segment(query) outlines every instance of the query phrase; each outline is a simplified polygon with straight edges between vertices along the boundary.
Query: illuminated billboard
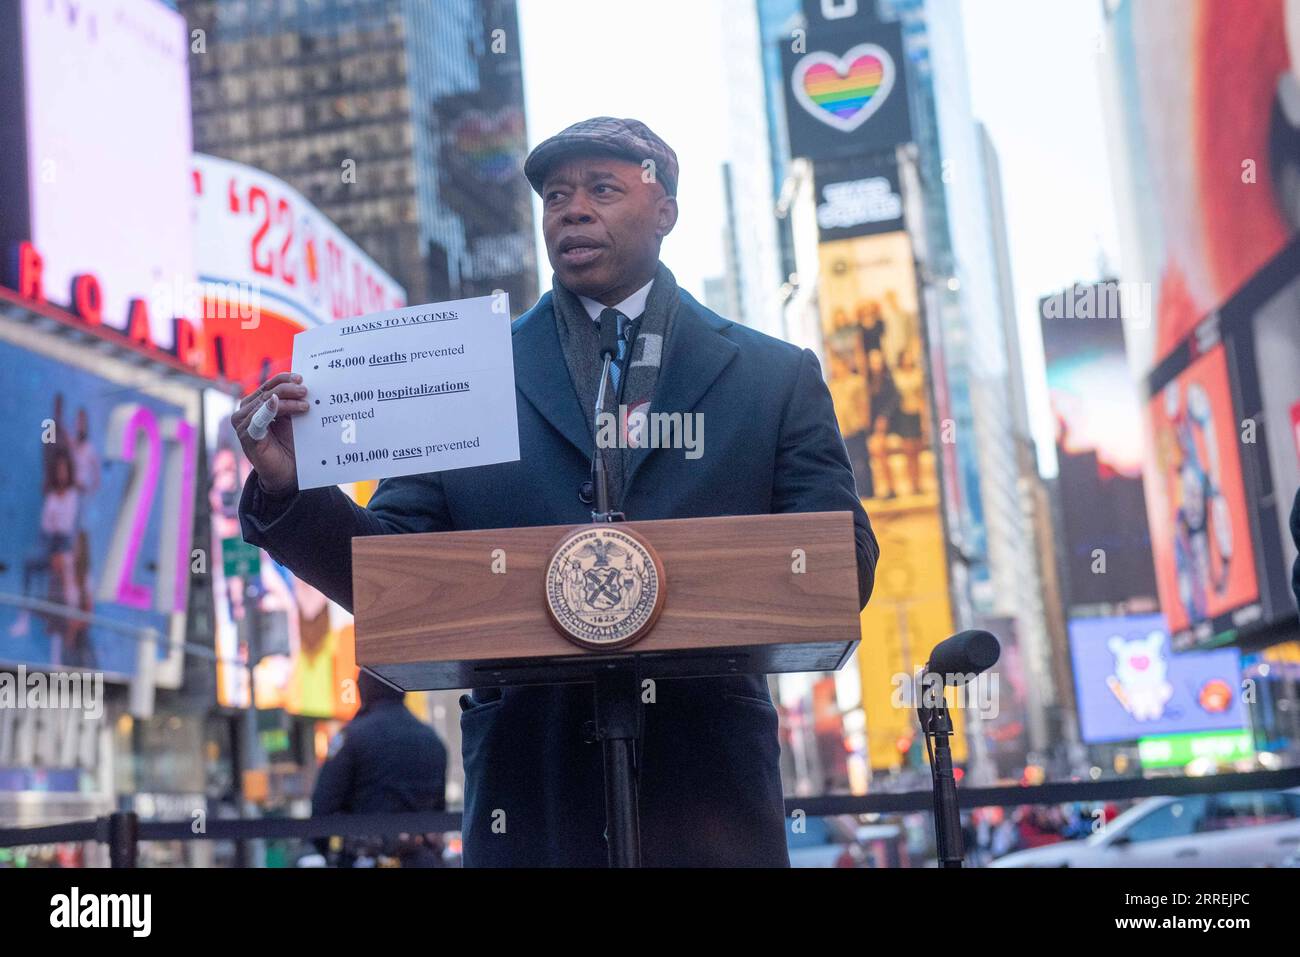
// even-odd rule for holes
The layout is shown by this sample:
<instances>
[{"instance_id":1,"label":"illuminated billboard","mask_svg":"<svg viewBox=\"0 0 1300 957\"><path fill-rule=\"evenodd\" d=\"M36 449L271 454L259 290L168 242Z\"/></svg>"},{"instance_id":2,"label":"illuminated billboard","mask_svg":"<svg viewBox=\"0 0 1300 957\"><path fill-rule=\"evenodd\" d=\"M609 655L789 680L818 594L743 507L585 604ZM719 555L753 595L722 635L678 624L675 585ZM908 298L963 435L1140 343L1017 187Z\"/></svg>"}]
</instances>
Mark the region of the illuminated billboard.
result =
<instances>
[{"instance_id":1,"label":"illuminated billboard","mask_svg":"<svg viewBox=\"0 0 1300 957\"><path fill-rule=\"evenodd\" d=\"M236 380L247 392L275 373L287 370L293 336L303 328L405 305L406 292L342 231L293 188L264 171L217 157L196 154L193 158L194 247L205 339L220 342L220 350L208 349L206 372Z\"/></svg>"},{"instance_id":2,"label":"illuminated billboard","mask_svg":"<svg viewBox=\"0 0 1300 957\"><path fill-rule=\"evenodd\" d=\"M1249 726L1241 693L1240 657L1236 649L1175 653L1162 615L1139 616L1073 619L1069 624L1069 641L1074 669L1081 737L1087 743L1130 741L1163 734L1235 730Z\"/></svg>"},{"instance_id":3,"label":"illuminated billboard","mask_svg":"<svg viewBox=\"0 0 1300 957\"><path fill-rule=\"evenodd\" d=\"M1117 183L1125 216L1125 274L1153 305L1127 320L1131 363L1143 382L1147 413L1146 490L1159 589L1176 648L1209 647L1231 641L1264 642L1293 638L1296 613L1286 573L1296 554L1285 523L1300 477L1300 378L1294 374L1300 354L1300 237L1300 3L1276 1L1189 0L1181 17L1169 17L1165 5L1147 0L1123 0L1109 13L1114 69L1109 77L1114 109ZM1219 91L1232 90L1232 110L1225 113Z\"/></svg>"},{"instance_id":4,"label":"illuminated billboard","mask_svg":"<svg viewBox=\"0 0 1300 957\"><path fill-rule=\"evenodd\" d=\"M1152 543L1162 607L1171 630L1177 633L1199 625L1210 635L1249 621L1240 617L1244 613L1257 620L1259 593L1249 515L1244 493L1237 429L1224 350L1220 344L1197 358L1150 399L1148 412L1154 448L1148 487L1154 533ZM1223 618L1236 611L1238 617L1223 622Z\"/></svg>"},{"instance_id":5,"label":"illuminated billboard","mask_svg":"<svg viewBox=\"0 0 1300 957\"><path fill-rule=\"evenodd\" d=\"M155 383L154 377L125 372L97 355L60 344L38 348L32 336L29 344L0 337L0 443L6 451L0 459L0 529L0 637L0 662L46 668L92 668L120 681L137 675L140 628L152 628L158 638L154 683L173 687L180 681L180 655L191 571L191 544L197 488L198 393ZM68 617L63 610L91 618Z\"/></svg>"},{"instance_id":6,"label":"illuminated billboard","mask_svg":"<svg viewBox=\"0 0 1300 957\"><path fill-rule=\"evenodd\" d=\"M1102 615L1110 610L1096 607L1143 600L1146 612L1154 609L1157 591L1143 485L1144 441L1139 390L1127 362L1118 283L1109 282L1075 287L1040 300L1040 317L1049 400L1056 425L1059 497L1063 503L1062 528L1069 608Z\"/></svg>"},{"instance_id":7,"label":"illuminated billboard","mask_svg":"<svg viewBox=\"0 0 1300 957\"><path fill-rule=\"evenodd\" d=\"M791 154L815 159L858 158L873 152L892 152L895 146L912 140L901 27L895 23L841 20L801 32L800 43L793 37L780 41L785 90L785 104Z\"/></svg>"},{"instance_id":8,"label":"illuminated billboard","mask_svg":"<svg viewBox=\"0 0 1300 957\"><path fill-rule=\"evenodd\" d=\"M982 732L988 744L989 754L999 780L1021 780L1030 761L1028 733L1029 694L1028 677L1016 619L1008 616L982 618L977 625L998 637L1001 648L998 660L989 670L988 675L996 677L996 707L983 715Z\"/></svg>"},{"instance_id":9,"label":"illuminated billboard","mask_svg":"<svg viewBox=\"0 0 1300 957\"><path fill-rule=\"evenodd\" d=\"M1300 62L1293 62L1292 50L1300 49L1300 6L1280 0L1185 0L1177 17L1160 0L1124 0L1112 15L1116 103L1121 135L1114 139L1126 149L1123 172L1131 194L1125 204L1133 213L1136 260L1130 263L1131 278L1153 284L1154 316L1133 317L1131 343L1140 363L1151 366L1170 354L1204 318L1262 270L1295 234L1300 208L1296 171L1300 166ZM1230 111L1220 94L1232 90Z\"/></svg>"},{"instance_id":10,"label":"illuminated billboard","mask_svg":"<svg viewBox=\"0 0 1300 957\"><path fill-rule=\"evenodd\" d=\"M241 308L255 298L261 320L286 320L303 329L331 321L399 308L407 303L404 289L349 237L291 186L261 170L218 157L196 153L193 158L194 264L207 298L205 325L220 318L237 319Z\"/></svg>"},{"instance_id":11,"label":"illuminated billboard","mask_svg":"<svg viewBox=\"0 0 1300 957\"><path fill-rule=\"evenodd\" d=\"M157 287L193 281L189 184L191 141L187 29L181 15L156 0L99 0L93 4L21 0L21 75L15 95L22 98L6 115L6 160L26 154L25 182L9 181L11 194L4 199L4 241L29 240L42 251L45 293L61 306L69 304L72 279L80 273L97 273L101 283L103 312L109 323L125 324L130 299L151 299ZM161 345L172 342L171 315L151 315L152 338ZM4 57L13 56L12 36L6 42Z\"/></svg>"},{"instance_id":12,"label":"illuminated billboard","mask_svg":"<svg viewBox=\"0 0 1300 957\"><path fill-rule=\"evenodd\" d=\"M236 402L214 389L204 394L205 437L208 465L206 488L212 527L211 573L214 593L214 639L217 656L217 703L225 707L247 708L250 645L259 651L253 673L256 707L321 718L350 718L358 707L352 616L265 553L242 542L237 506L243 485L251 470L228 420Z\"/></svg>"},{"instance_id":13,"label":"illuminated billboard","mask_svg":"<svg viewBox=\"0 0 1300 957\"><path fill-rule=\"evenodd\" d=\"M817 224L822 242L864 235L895 232L904 229L902 190L896 158L888 155L847 160L818 162L814 164L815 197Z\"/></svg>"},{"instance_id":14,"label":"illuminated billboard","mask_svg":"<svg viewBox=\"0 0 1300 957\"><path fill-rule=\"evenodd\" d=\"M1276 262L1285 278L1270 289L1248 290L1226 303L1221 312L1231 333L1233 367L1240 392L1242 437L1255 440L1240 445L1246 467L1246 499L1255 503L1259 523L1261 589L1269 621L1284 617L1294 610L1285 572L1296 564L1297 548L1289 529L1289 511L1300 484L1300 349L1300 248L1294 243ZM1245 427L1253 427L1256 434L1246 436Z\"/></svg>"},{"instance_id":15,"label":"illuminated billboard","mask_svg":"<svg viewBox=\"0 0 1300 957\"><path fill-rule=\"evenodd\" d=\"M827 381L858 488L886 560L881 561L871 602L862 613L863 638L858 651L871 768L902 766L918 735L914 710L898 706L894 695L897 675L909 675L927 660L930 649L953 631L935 449L939 438L933 432L912 245L905 231L822 242L819 247L819 298ZM959 732L953 748L958 761L965 756L965 743L959 711L953 713Z\"/></svg>"}]
</instances>

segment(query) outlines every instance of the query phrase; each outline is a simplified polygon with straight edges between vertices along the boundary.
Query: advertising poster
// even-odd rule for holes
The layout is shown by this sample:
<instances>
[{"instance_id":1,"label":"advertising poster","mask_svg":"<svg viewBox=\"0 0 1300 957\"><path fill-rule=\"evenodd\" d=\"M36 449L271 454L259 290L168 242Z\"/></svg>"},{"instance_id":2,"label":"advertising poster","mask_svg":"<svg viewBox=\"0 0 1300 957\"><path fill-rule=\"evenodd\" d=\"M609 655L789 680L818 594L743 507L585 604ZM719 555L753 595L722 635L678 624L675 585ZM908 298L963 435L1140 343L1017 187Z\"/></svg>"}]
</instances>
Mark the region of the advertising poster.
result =
<instances>
[{"instance_id":1,"label":"advertising poster","mask_svg":"<svg viewBox=\"0 0 1300 957\"><path fill-rule=\"evenodd\" d=\"M198 283L192 293L183 287L161 288L154 311L175 311L180 299L195 298L196 303L184 303L185 312L202 313L205 335L219 344L205 354L204 374L226 377L248 391L270 376L286 369L285 358L291 353L293 336L299 331L333 321L401 307L406 304L406 291L328 218L291 186L261 170L214 156L195 154L192 159L193 244Z\"/></svg>"},{"instance_id":2,"label":"advertising poster","mask_svg":"<svg viewBox=\"0 0 1300 957\"><path fill-rule=\"evenodd\" d=\"M1070 608L1084 609L1136 600L1155 601L1157 594L1143 485L1144 438L1139 390L1127 362L1117 283L1073 288L1039 301L1049 400L1057 426L1058 483L1063 509L1065 565Z\"/></svg>"},{"instance_id":3,"label":"advertising poster","mask_svg":"<svg viewBox=\"0 0 1300 957\"><path fill-rule=\"evenodd\" d=\"M823 242L865 235L897 232L904 229L903 201L897 162L893 155L870 158L855 157L849 160L819 162L814 164L815 196L818 232Z\"/></svg>"},{"instance_id":4,"label":"advertising poster","mask_svg":"<svg viewBox=\"0 0 1300 957\"><path fill-rule=\"evenodd\" d=\"M1020 781L1028 762L1029 750L1027 729L1028 693L1026 670L1015 618L998 616L981 620L978 626L997 636L1002 649L998 660L988 673L997 677L996 714L986 713L982 727L999 780Z\"/></svg>"},{"instance_id":5,"label":"advertising poster","mask_svg":"<svg viewBox=\"0 0 1300 957\"><path fill-rule=\"evenodd\" d=\"M1082 739L1087 743L1130 741L1166 734L1235 730L1247 727L1248 720L1242 700L1240 658L1236 649L1175 653L1162 615L1072 619L1068 626Z\"/></svg>"},{"instance_id":6,"label":"advertising poster","mask_svg":"<svg viewBox=\"0 0 1300 957\"><path fill-rule=\"evenodd\" d=\"M1300 484L1300 357L1300 243L1294 243L1274 264L1282 279L1272 284L1270 275L1223 306L1223 325L1229 327L1230 377L1240 384L1241 423L1255 430L1239 444L1243 460L1247 504L1258 513L1260 544L1257 556L1266 621L1294 621L1296 599L1290 585L1290 570L1296 562L1297 549L1289 528L1290 511Z\"/></svg>"},{"instance_id":7,"label":"advertising poster","mask_svg":"<svg viewBox=\"0 0 1300 957\"><path fill-rule=\"evenodd\" d=\"M928 390L911 243L905 231L821 243L819 284L826 376L861 497L866 501L873 517L883 509L938 506L938 489Z\"/></svg>"},{"instance_id":8,"label":"advertising poster","mask_svg":"<svg viewBox=\"0 0 1300 957\"><path fill-rule=\"evenodd\" d=\"M1257 601L1259 594L1249 516L1244 495L1238 433L1223 345L1217 345L1194 361L1150 400L1147 409L1154 446L1147 488L1151 508L1152 544L1161 604L1171 631L1176 634L1204 625L1217 633L1233 623L1218 620Z\"/></svg>"},{"instance_id":9,"label":"advertising poster","mask_svg":"<svg viewBox=\"0 0 1300 957\"><path fill-rule=\"evenodd\" d=\"M262 320L288 321L299 329L354 316L398 308L407 304L404 290L369 255L293 187L261 170L212 155L194 154L191 180L193 192L195 266L211 301L204 320L240 318L239 311L255 299Z\"/></svg>"},{"instance_id":10,"label":"advertising poster","mask_svg":"<svg viewBox=\"0 0 1300 957\"><path fill-rule=\"evenodd\" d=\"M94 4L21 0L21 50L12 51L13 36L0 37L5 56L18 55L23 68L21 89L4 91L23 120L0 132L9 171L0 174L9 188L0 190L0 236L8 256L12 242L29 239L42 253L44 291L52 302L68 306L73 276L94 273L100 279L104 320L112 328L125 329L130 299L151 300L156 288L194 280L188 188L191 145L189 38L184 18L160 0L100 0ZM172 343L171 314L150 314L153 341L163 345ZM13 176L25 152L27 169L21 183Z\"/></svg>"},{"instance_id":11,"label":"advertising poster","mask_svg":"<svg viewBox=\"0 0 1300 957\"><path fill-rule=\"evenodd\" d=\"M1189 0L1181 17L1168 17L1164 3L1124 0L1110 14L1117 181L1121 205L1134 213L1126 224L1125 278L1145 287L1154 307L1128 320L1130 357L1157 426L1188 399L1168 396L1173 412L1156 412L1157 402L1188 375L1209 375L1215 382L1198 388L1225 419L1216 444L1224 484L1206 500L1208 525L1198 529L1198 494L1193 490L1183 511L1169 482L1155 489L1149 477L1170 472L1172 456L1191 462L1184 478L1195 486L1201 468L1207 489L1214 490L1216 463L1178 452L1178 428L1148 436L1147 495L1160 591L1177 647L1210 647L1230 640L1249 644L1294 638L1296 611L1286 574L1296 554L1286 523L1300 478L1299 380L1294 371L1300 352L1297 282L1300 271L1300 4L1290 0ZM1201 457L1208 455L1194 409L1184 431L1195 435ZM1191 373L1212 352L1214 370ZM1224 111L1221 90L1232 90L1233 110ZM1233 497L1240 475L1241 499Z\"/></svg>"},{"instance_id":12,"label":"advertising poster","mask_svg":"<svg viewBox=\"0 0 1300 957\"><path fill-rule=\"evenodd\" d=\"M932 648L953 633L953 628L942 523L937 509L916 509L885 516L871 516L882 554L890 557L880 564L872 598L861 614L862 638L857 653L867 725L868 753L871 769L888 770L909 765L909 754L921 739L915 711L909 706L900 706L897 693L900 676L910 676L925 663ZM964 761L966 754L965 720L960 710L951 712L957 733L952 740L954 761Z\"/></svg>"},{"instance_id":13,"label":"advertising poster","mask_svg":"<svg viewBox=\"0 0 1300 957\"><path fill-rule=\"evenodd\" d=\"M873 597L862 614L863 639L858 651L871 767L900 767L918 734L915 712L898 706L894 697L896 675L909 675L927 659L930 649L952 633L952 620L935 451L938 437L933 434L912 247L906 232L826 241L819 246L819 293L826 376L861 498L888 562L882 562ZM960 713L953 712L960 733L954 740L954 754L960 761L966 749Z\"/></svg>"},{"instance_id":14,"label":"advertising poster","mask_svg":"<svg viewBox=\"0 0 1300 957\"><path fill-rule=\"evenodd\" d=\"M293 714L324 718L349 719L359 706L355 692L356 671L352 616L265 553L242 542L237 513L239 497L251 467L244 457L228 420L235 401L221 392L208 391L203 399L209 474L204 478L212 517L212 576L214 592L214 636L217 655L217 695L220 706L248 707L248 663L251 637L261 652L254 671L255 699L258 709L282 709Z\"/></svg>"},{"instance_id":15,"label":"advertising poster","mask_svg":"<svg viewBox=\"0 0 1300 957\"><path fill-rule=\"evenodd\" d=\"M1141 363L1152 366L1167 356L1209 312L1221 305L1283 249L1300 223L1300 118L1300 6L1283 0L1185 0L1178 16L1170 16L1167 3L1126 0L1113 16L1116 75L1141 260L1134 278L1154 284L1154 320L1130 323L1145 335L1130 343ZM1232 109L1225 110L1222 91L1232 90Z\"/></svg>"},{"instance_id":16,"label":"advertising poster","mask_svg":"<svg viewBox=\"0 0 1300 957\"><path fill-rule=\"evenodd\" d=\"M808 31L802 49L788 38L780 42L785 88L785 107L792 156L821 160L892 151L894 147L912 139L901 32L898 24L858 21L851 24L820 25Z\"/></svg>"},{"instance_id":17,"label":"advertising poster","mask_svg":"<svg viewBox=\"0 0 1300 957\"><path fill-rule=\"evenodd\" d=\"M154 673L157 684L179 682L179 646L183 638L190 577L191 544L197 488L198 393L165 393L146 376L120 376L102 361L92 372L82 352L60 356L0 339L0 447L0 486L6 490L0 505L0 592L11 601L0 600L0 663L43 668L85 668L103 672L112 679L126 680L138 673L139 628L155 629L159 663L175 658L175 665ZM94 617L100 622L78 621L49 610L22 608L12 600L35 599Z\"/></svg>"}]
</instances>

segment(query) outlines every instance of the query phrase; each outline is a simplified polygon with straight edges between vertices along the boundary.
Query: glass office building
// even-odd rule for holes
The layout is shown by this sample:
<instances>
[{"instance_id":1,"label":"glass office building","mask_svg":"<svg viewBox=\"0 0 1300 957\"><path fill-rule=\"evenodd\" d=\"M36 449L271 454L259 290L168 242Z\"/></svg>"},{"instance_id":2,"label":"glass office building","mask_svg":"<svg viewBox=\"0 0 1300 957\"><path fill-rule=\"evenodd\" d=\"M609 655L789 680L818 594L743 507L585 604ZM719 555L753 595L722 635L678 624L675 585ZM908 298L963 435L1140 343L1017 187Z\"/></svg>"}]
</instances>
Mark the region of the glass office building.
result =
<instances>
[{"instance_id":1,"label":"glass office building","mask_svg":"<svg viewBox=\"0 0 1300 957\"><path fill-rule=\"evenodd\" d=\"M1025 469L1025 400L1019 377L1014 321L1003 284L1010 281L1002 229L996 152L973 117L960 0L878 0L881 18L900 22L908 60L913 126L925 203L925 223L933 338L941 342L940 362L956 439L950 446L954 476L947 489L958 622L967 627L1001 617L1013 620L1030 691L1027 713L1029 745L1034 758L1045 760L1048 743L1070 738L1051 665L1052 655L1043 615L1042 591L1026 486L1038 480Z\"/></svg>"},{"instance_id":2,"label":"glass office building","mask_svg":"<svg viewBox=\"0 0 1300 957\"><path fill-rule=\"evenodd\" d=\"M845 16L869 3L868 16L900 24L906 64L914 162L922 214L909 226L922 268L917 278L925 308L937 417L952 439L939 444L954 623L957 628L998 625L1015 633L1033 693L1028 704L1029 749L1040 759L1050 743L1069 737L1052 670L1032 505L1037 475L1025 446L1029 442L1019 366L995 149L976 122L971 109L961 5L957 0L860 0L858 6L844 4ZM776 197L798 179L786 132L781 51L806 24L803 0L755 0L761 37L772 175ZM788 220L779 229L783 275L807 273L809 264L795 262Z\"/></svg>"},{"instance_id":3,"label":"glass office building","mask_svg":"<svg viewBox=\"0 0 1300 957\"><path fill-rule=\"evenodd\" d=\"M530 307L537 295L531 195L520 170L527 146L515 0L182 0L179 6L191 30L191 74L195 149L262 168L292 184L356 241L407 290L410 303L445 300L507 291L513 314Z\"/></svg>"}]
</instances>

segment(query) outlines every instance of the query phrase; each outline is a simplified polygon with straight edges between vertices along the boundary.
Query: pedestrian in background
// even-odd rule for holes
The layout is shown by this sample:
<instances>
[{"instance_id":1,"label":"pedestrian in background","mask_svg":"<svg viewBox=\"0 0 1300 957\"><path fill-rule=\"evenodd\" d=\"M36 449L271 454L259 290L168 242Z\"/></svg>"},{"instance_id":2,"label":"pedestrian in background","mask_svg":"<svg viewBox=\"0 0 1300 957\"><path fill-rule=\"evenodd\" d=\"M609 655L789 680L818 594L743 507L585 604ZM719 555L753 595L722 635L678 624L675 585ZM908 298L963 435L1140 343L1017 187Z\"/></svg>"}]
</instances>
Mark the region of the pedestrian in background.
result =
<instances>
[{"instance_id":1,"label":"pedestrian in background","mask_svg":"<svg viewBox=\"0 0 1300 957\"><path fill-rule=\"evenodd\" d=\"M354 718L332 741L329 756L320 769L312 796L312 816L445 810L446 748L434 730L419 720L405 707L405 694L363 671L357 680L361 706ZM439 866L440 842L424 838L402 841L389 838L381 842L345 842L344 858L352 859L372 850L402 859L404 866ZM322 839L316 845L324 854L328 843Z\"/></svg>"}]
</instances>

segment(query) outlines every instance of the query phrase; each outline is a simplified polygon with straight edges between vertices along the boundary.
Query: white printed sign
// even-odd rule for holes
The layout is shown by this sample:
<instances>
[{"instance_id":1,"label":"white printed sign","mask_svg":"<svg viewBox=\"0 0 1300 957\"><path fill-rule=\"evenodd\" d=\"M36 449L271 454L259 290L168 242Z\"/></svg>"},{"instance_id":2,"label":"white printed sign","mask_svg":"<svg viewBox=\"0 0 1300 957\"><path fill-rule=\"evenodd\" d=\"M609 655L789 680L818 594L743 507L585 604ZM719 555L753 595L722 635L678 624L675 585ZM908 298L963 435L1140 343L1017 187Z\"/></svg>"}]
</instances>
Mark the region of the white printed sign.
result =
<instances>
[{"instance_id":1,"label":"white printed sign","mask_svg":"<svg viewBox=\"0 0 1300 957\"><path fill-rule=\"evenodd\" d=\"M292 419L299 488L304 489L372 479L447 470L519 460L519 448L509 307L505 294L387 311L303 331L294 337L293 370L302 375L311 411Z\"/></svg>"}]
</instances>

